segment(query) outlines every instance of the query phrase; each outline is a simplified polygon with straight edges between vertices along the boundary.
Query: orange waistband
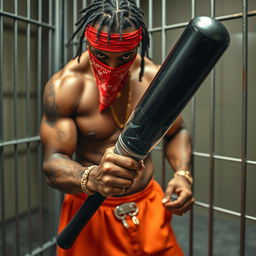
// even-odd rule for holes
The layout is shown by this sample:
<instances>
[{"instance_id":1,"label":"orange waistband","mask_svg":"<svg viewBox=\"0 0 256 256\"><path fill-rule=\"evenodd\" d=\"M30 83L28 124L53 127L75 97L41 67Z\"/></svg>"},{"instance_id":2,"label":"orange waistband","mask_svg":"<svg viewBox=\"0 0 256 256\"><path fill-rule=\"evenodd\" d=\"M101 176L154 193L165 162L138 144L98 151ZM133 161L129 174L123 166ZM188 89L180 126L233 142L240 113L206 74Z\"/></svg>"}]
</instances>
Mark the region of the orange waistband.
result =
<instances>
[{"instance_id":1,"label":"orange waistband","mask_svg":"<svg viewBox=\"0 0 256 256\"><path fill-rule=\"evenodd\" d=\"M115 206L120 204L126 202L132 201L137 202L141 200L146 197L148 197L153 189L153 188L156 183L156 181L152 178L147 186L142 190L132 194L124 196L110 197L106 198L102 205L109 206ZM78 193L80 194L72 194L65 195L69 197L74 197L77 199L84 200L88 197L87 195L83 193Z\"/></svg>"}]
</instances>

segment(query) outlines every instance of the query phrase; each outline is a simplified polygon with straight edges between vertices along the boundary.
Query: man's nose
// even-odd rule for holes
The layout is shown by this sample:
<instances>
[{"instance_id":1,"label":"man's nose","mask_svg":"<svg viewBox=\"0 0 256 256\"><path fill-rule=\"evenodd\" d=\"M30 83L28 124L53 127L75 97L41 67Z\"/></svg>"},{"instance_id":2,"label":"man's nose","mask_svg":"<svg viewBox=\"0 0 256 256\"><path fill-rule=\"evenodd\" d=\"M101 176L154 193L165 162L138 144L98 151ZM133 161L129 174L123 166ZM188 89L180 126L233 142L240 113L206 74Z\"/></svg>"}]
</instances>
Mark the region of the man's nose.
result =
<instances>
[{"instance_id":1,"label":"man's nose","mask_svg":"<svg viewBox=\"0 0 256 256\"><path fill-rule=\"evenodd\" d=\"M119 59L112 58L114 59L110 59L107 64L108 64L109 67L114 68L115 68L119 65L118 60Z\"/></svg>"}]
</instances>

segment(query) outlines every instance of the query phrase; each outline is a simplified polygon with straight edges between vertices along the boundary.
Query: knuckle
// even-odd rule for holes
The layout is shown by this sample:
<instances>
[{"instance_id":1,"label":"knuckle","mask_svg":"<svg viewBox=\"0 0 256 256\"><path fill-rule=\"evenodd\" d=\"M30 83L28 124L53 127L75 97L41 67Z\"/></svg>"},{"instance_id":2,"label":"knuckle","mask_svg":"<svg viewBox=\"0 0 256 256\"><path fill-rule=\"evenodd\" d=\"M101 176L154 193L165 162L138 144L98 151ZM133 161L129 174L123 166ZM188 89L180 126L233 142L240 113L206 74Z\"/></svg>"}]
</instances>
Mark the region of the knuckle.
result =
<instances>
[{"instance_id":1,"label":"knuckle","mask_svg":"<svg viewBox=\"0 0 256 256\"><path fill-rule=\"evenodd\" d=\"M172 187L174 184L173 180L172 180L168 182L168 187Z\"/></svg>"},{"instance_id":2,"label":"knuckle","mask_svg":"<svg viewBox=\"0 0 256 256\"><path fill-rule=\"evenodd\" d=\"M189 198L192 198L193 194L192 195L192 191L188 190L187 193Z\"/></svg>"},{"instance_id":3,"label":"knuckle","mask_svg":"<svg viewBox=\"0 0 256 256\"><path fill-rule=\"evenodd\" d=\"M107 196L111 194L111 188L106 186L105 186L103 190L103 193Z\"/></svg>"},{"instance_id":4,"label":"knuckle","mask_svg":"<svg viewBox=\"0 0 256 256\"><path fill-rule=\"evenodd\" d=\"M109 172L111 169L111 164L107 162L106 162L104 163L103 163L102 167L102 171L105 172Z\"/></svg>"},{"instance_id":5,"label":"knuckle","mask_svg":"<svg viewBox=\"0 0 256 256\"><path fill-rule=\"evenodd\" d=\"M103 181L104 185L109 185L110 184L110 180L111 180L109 176L105 176L102 178L102 183Z\"/></svg>"},{"instance_id":6,"label":"knuckle","mask_svg":"<svg viewBox=\"0 0 256 256\"><path fill-rule=\"evenodd\" d=\"M133 168L134 166L134 161L133 160L129 158L127 161L127 165L129 168Z\"/></svg>"},{"instance_id":7,"label":"knuckle","mask_svg":"<svg viewBox=\"0 0 256 256\"><path fill-rule=\"evenodd\" d=\"M106 161L112 161L113 157L113 154L109 152L110 153L106 153L105 158Z\"/></svg>"}]
</instances>

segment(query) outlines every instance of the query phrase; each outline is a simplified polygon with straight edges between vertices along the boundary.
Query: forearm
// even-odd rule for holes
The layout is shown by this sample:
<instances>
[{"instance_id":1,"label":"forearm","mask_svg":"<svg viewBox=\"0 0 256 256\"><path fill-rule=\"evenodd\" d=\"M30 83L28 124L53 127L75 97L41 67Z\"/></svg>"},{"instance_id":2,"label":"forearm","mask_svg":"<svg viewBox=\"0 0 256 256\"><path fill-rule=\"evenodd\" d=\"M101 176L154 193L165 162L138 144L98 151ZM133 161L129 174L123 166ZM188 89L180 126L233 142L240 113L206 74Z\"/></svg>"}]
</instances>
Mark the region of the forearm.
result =
<instances>
[{"instance_id":1,"label":"forearm","mask_svg":"<svg viewBox=\"0 0 256 256\"><path fill-rule=\"evenodd\" d=\"M71 159L66 155L58 153L50 155L44 162L44 172L46 176L47 182L50 186L63 192L73 194L81 192L81 179L85 169L82 165L76 162Z\"/></svg>"},{"instance_id":2,"label":"forearm","mask_svg":"<svg viewBox=\"0 0 256 256\"><path fill-rule=\"evenodd\" d=\"M168 160L174 171L181 170L190 170L192 151L191 141L190 136L187 130L185 129L181 129L170 141L166 140L164 147L165 153L165 155Z\"/></svg>"},{"instance_id":3,"label":"forearm","mask_svg":"<svg viewBox=\"0 0 256 256\"><path fill-rule=\"evenodd\" d=\"M190 170L192 150L191 141L188 131L183 128L176 133L172 139L166 141L165 146L165 150L166 156L175 173L173 178L169 181L165 193L165 195L162 201L165 207L173 213L173 214L182 215L186 212L192 208L194 201L192 190L193 179L189 173ZM175 193L178 197L175 199L171 198Z\"/></svg>"}]
</instances>

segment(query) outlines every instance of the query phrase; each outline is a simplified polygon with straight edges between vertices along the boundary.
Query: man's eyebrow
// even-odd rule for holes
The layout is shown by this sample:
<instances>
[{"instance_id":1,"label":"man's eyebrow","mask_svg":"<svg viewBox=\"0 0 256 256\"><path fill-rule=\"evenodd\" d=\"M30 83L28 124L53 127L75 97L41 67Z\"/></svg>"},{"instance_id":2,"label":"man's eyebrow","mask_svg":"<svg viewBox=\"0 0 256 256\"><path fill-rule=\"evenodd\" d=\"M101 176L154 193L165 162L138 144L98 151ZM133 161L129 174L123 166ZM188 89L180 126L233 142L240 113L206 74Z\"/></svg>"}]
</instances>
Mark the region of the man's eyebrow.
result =
<instances>
[{"instance_id":1,"label":"man's eyebrow","mask_svg":"<svg viewBox=\"0 0 256 256\"><path fill-rule=\"evenodd\" d=\"M103 52L96 49L92 49L93 52L101 54L106 56L108 55ZM128 55L136 53L136 51L134 50L129 52L128 52L121 55L122 56Z\"/></svg>"},{"instance_id":2,"label":"man's eyebrow","mask_svg":"<svg viewBox=\"0 0 256 256\"><path fill-rule=\"evenodd\" d=\"M98 50L94 49L92 49L94 52L99 53L103 55L107 55L106 54Z\"/></svg>"}]
</instances>

